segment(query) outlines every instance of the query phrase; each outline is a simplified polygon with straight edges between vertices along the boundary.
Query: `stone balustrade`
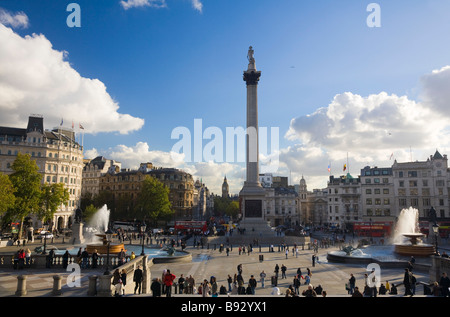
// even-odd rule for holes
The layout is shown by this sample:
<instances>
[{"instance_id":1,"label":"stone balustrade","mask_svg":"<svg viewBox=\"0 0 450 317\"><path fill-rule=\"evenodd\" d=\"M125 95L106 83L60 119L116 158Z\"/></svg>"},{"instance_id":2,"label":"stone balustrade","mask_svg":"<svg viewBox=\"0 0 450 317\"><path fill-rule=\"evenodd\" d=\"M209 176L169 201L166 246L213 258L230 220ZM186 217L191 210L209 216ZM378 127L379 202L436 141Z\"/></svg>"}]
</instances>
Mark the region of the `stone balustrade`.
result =
<instances>
[{"instance_id":1,"label":"stone balustrade","mask_svg":"<svg viewBox=\"0 0 450 317\"><path fill-rule=\"evenodd\" d=\"M47 263L48 259L48 255L40 255L32 255L31 260L29 265L24 264L23 268L36 269L42 269L49 268ZM15 255L13 254L9 255L0 255L0 268L15 268L19 269L20 264L14 261ZM64 268L63 255L57 254L52 259L50 267L53 268ZM69 256L67 264L71 264L74 263L78 264L83 268L92 268L92 259L93 258L89 257L87 263L87 267L84 266L82 261L78 261L78 258L75 256ZM119 261L118 256L114 254L113 255L109 254L109 268L115 267L119 265ZM106 268L107 255L99 255L97 264L97 268Z\"/></svg>"}]
</instances>

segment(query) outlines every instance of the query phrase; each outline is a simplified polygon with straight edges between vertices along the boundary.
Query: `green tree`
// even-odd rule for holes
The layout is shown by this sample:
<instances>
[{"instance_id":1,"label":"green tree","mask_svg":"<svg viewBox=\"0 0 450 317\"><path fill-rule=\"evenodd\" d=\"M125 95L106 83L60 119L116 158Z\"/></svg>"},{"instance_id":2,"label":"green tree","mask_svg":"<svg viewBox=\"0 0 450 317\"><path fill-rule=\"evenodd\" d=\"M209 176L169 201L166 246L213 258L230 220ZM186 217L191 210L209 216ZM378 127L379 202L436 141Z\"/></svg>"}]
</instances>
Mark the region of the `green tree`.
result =
<instances>
[{"instance_id":1,"label":"green tree","mask_svg":"<svg viewBox=\"0 0 450 317\"><path fill-rule=\"evenodd\" d=\"M226 208L226 212L225 213L232 218L236 218L238 215L240 210L239 209L239 202L237 201L231 201Z\"/></svg>"},{"instance_id":2,"label":"green tree","mask_svg":"<svg viewBox=\"0 0 450 317\"><path fill-rule=\"evenodd\" d=\"M93 204L91 204L85 207L83 214L83 221L87 222L85 223L89 223L89 222L98 210Z\"/></svg>"},{"instance_id":3,"label":"green tree","mask_svg":"<svg viewBox=\"0 0 450 317\"><path fill-rule=\"evenodd\" d=\"M8 176L15 190L15 202L13 210L12 208L11 218L21 222L19 233L19 238L21 238L23 229L23 221L25 217L31 214L39 212L40 197L41 192L40 187L42 175L38 172L39 168L34 160L32 160L30 155L18 153L16 158L11 167L14 172Z\"/></svg>"},{"instance_id":4,"label":"green tree","mask_svg":"<svg viewBox=\"0 0 450 317\"><path fill-rule=\"evenodd\" d=\"M14 194L15 190L8 176L2 173L0 173L0 215L3 215L9 209L14 207L15 198Z\"/></svg>"},{"instance_id":5,"label":"green tree","mask_svg":"<svg viewBox=\"0 0 450 317\"><path fill-rule=\"evenodd\" d=\"M159 220L167 218L173 214L172 206L169 200L169 189L161 182L155 178L147 175L143 181L141 187L134 210L135 218L140 220L143 219L149 219L155 224Z\"/></svg>"},{"instance_id":6,"label":"green tree","mask_svg":"<svg viewBox=\"0 0 450 317\"><path fill-rule=\"evenodd\" d=\"M41 186L40 205L41 207L37 215L43 222L47 221L52 219L54 214L57 210L60 205L66 204L69 199L69 193L67 189L62 183L56 183L54 184L44 184Z\"/></svg>"}]
</instances>

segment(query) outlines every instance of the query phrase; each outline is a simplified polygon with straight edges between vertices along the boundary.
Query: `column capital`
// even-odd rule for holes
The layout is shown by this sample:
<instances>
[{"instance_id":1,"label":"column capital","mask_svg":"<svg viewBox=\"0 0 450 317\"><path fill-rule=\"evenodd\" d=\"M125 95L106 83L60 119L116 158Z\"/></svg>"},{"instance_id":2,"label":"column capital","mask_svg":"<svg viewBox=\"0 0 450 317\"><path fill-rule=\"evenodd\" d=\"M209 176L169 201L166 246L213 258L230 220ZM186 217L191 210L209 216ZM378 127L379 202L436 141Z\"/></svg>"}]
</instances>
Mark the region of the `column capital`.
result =
<instances>
[{"instance_id":1,"label":"column capital","mask_svg":"<svg viewBox=\"0 0 450 317\"><path fill-rule=\"evenodd\" d=\"M245 71L244 73L243 80L246 81L247 85L257 85L259 81L261 75L261 71Z\"/></svg>"}]
</instances>

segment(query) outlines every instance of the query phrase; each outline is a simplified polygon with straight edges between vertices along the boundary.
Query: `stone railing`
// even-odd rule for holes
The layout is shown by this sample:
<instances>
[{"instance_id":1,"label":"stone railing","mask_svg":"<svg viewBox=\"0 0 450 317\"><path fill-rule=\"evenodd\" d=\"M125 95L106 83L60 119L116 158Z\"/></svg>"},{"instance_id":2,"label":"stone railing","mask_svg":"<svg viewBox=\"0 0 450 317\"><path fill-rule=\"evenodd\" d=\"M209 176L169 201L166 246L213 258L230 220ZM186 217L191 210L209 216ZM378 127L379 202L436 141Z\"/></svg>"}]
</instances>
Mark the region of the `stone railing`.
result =
<instances>
[{"instance_id":1,"label":"stone railing","mask_svg":"<svg viewBox=\"0 0 450 317\"><path fill-rule=\"evenodd\" d=\"M55 255L51 261L50 266L48 265L50 261L47 255L40 255L32 255L29 265L24 264L24 268L34 269L57 268L64 268L64 264L63 255ZM19 263L14 260L15 256L14 253L10 255L0 255L0 268L19 268ZM89 257L86 264L86 267L83 265L83 261L78 261L77 256L69 256L67 264L71 264L75 263L80 265L82 268L92 268L92 259L93 258ZM119 260L117 255L109 255L109 268L115 267L119 265ZM97 268L106 268L107 259L107 255L100 255L97 264Z\"/></svg>"},{"instance_id":2,"label":"stone railing","mask_svg":"<svg viewBox=\"0 0 450 317\"><path fill-rule=\"evenodd\" d=\"M115 295L116 291L115 287L112 283L114 278L114 271L126 272L126 279L125 283L124 294L133 294L135 285L133 279L135 271L139 267L142 271L143 277L140 294L150 294L151 274L150 268L153 264L152 258L145 256L138 256L138 257L120 266L110 267L108 270L110 274L106 274L99 270L98 275L92 274L89 275L89 280L86 292L86 296L110 297ZM16 296L23 296L27 295L27 275L17 275L17 289L15 293ZM53 278L54 282L51 294L54 296L62 295L62 274L54 273ZM39 264L39 259L35 257L33 265Z\"/></svg>"}]
</instances>

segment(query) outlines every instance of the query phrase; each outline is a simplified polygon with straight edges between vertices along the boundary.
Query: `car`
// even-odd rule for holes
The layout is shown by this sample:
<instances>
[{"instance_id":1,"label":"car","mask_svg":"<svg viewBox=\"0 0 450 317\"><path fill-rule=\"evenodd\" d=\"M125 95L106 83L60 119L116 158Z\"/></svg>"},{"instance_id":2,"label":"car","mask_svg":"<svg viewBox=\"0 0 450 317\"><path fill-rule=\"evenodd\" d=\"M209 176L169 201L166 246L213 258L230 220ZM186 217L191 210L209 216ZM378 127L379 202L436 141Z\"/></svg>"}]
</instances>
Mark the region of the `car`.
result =
<instances>
[{"instance_id":1,"label":"car","mask_svg":"<svg viewBox=\"0 0 450 317\"><path fill-rule=\"evenodd\" d=\"M44 238L48 239L52 239L54 237L52 233L47 231L41 231L41 234L40 232L39 238L44 239Z\"/></svg>"}]
</instances>

